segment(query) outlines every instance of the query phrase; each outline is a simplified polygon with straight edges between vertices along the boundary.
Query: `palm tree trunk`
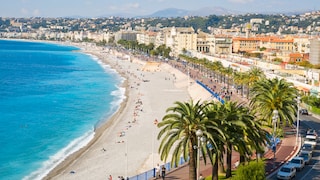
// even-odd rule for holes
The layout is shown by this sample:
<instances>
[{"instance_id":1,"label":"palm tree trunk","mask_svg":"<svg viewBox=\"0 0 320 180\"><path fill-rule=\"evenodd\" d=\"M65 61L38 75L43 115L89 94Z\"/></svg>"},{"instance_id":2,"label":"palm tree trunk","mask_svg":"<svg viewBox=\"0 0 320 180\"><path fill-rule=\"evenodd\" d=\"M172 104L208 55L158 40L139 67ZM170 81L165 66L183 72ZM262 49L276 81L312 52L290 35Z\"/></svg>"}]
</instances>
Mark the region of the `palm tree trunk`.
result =
<instances>
[{"instance_id":1,"label":"palm tree trunk","mask_svg":"<svg viewBox=\"0 0 320 180\"><path fill-rule=\"evenodd\" d=\"M244 93L244 84L242 83L241 87L242 85L241 93L241 97L243 97Z\"/></svg>"},{"instance_id":2,"label":"palm tree trunk","mask_svg":"<svg viewBox=\"0 0 320 180\"><path fill-rule=\"evenodd\" d=\"M250 88L250 84L248 82L248 84L247 88L248 86L247 91L247 99L249 99L249 94Z\"/></svg>"},{"instance_id":3,"label":"palm tree trunk","mask_svg":"<svg viewBox=\"0 0 320 180\"><path fill-rule=\"evenodd\" d=\"M197 158L196 154L196 150L195 152L192 142L192 141L190 141L189 146L190 157L189 166L189 179L196 179L196 156Z\"/></svg>"},{"instance_id":4,"label":"palm tree trunk","mask_svg":"<svg viewBox=\"0 0 320 180\"><path fill-rule=\"evenodd\" d=\"M226 169L227 167L226 172L226 178L228 178L232 176L231 170L232 166L232 145L231 143L227 143L227 148L226 159L227 157L226 162L227 166Z\"/></svg>"},{"instance_id":5,"label":"palm tree trunk","mask_svg":"<svg viewBox=\"0 0 320 180\"><path fill-rule=\"evenodd\" d=\"M245 163L245 156L244 155L240 155L240 161L241 165L243 163Z\"/></svg>"},{"instance_id":6,"label":"palm tree trunk","mask_svg":"<svg viewBox=\"0 0 320 180\"><path fill-rule=\"evenodd\" d=\"M216 154L215 158L215 162L212 167L212 180L218 180L218 174L219 170L218 172L219 168L219 165L218 167L219 162L218 159L218 155Z\"/></svg>"},{"instance_id":7,"label":"palm tree trunk","mask_svg":"<svg viewBox=\"0 0 320 180\"><path fill-rule=\"evenodd\" d=\"M225 173L224 163L223 162L219 162L218 165L218 172L221 173Z\"/></svg>"}]
</instances>

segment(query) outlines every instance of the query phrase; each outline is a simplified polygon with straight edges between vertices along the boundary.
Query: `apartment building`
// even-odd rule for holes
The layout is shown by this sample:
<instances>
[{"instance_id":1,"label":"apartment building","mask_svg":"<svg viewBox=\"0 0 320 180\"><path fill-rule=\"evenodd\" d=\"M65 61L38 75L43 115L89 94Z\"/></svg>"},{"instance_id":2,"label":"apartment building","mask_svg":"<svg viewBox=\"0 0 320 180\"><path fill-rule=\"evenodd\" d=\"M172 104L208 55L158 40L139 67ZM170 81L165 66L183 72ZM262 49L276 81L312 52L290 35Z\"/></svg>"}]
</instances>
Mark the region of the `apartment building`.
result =
<instances>
[{"instance_id":1,"label":"apartment building","mask_svg":"<svg viewBox=\"0 0 320 180\"><path fill-rule=\"evenodd\" d=\"M310 41L308 36L296 36L294 37L293 38L293 52L300 53L310 53Z\"/></svg>"},{"instance_id":2,"label":"apartment building","mask_svg":"<svg viewBox=\"0 0 320 180\"><path fill-rule=\"evenodd\" d=\"M165 29L164 34L165 32L165 45L168 47L170 47L174 56L179 56L177 55L182 54L183 50L196 50L197 46L197 35L192 27L184 28L186 27L181 27L175 28L177 27L171 27L173 28L169 28Z\"/></svg>"},{"instance_id":3,"label":"apartment building","mask_svg":"<svg viewBox=\"0 0 320 180\"><path fill-rule=\"evenodd\" d=\"M140 44L144 44L148 45L152 43L153 44L157 43L156 42L157 32L149 31L144 31L142 32L137 34L137 42Z\"/></svg>"},{"instance_id":4,"label":"apartment building","mask_svg":"<svg viewBox=\"0 0 320 180\"><path fill-rule=\"evenodd\" d=\"M198 31L197 38L197 48L196 48L198 52L205 53L213 53L213 48L214 50L213 46L214 46L213 42L214 40L214 36L210 34L200 31Z\"/></svg>"},{"instance_id":5,"label":"apartment building","mask_svg":"<svg viewBox=\"0 0 320 180\"><path fill-rule=\"evenodd\" d=\"M255 51L259 50L260 46L260 44L261 40L257 38L253 37L246 38L244 37L236 37L232 39L233 43L232 45L232 49L234 53L244 52L248 52Z\"/></svg>"},{"instance_id":6,"label":"apartment building","mask_svg":"<svg viewBox=\"0 0 320 180\"><path fill-rule=\"evenodd\" d=\"M312 38L314 39L310 39L310 57L309 62L312 64L320 64L320 39L318 38Z\"/></svg>"},{"instance_id":7,"label":"apartment building","mask_svg":"<svg viewBox=\"0 0 320 180\"><path fill-rule=\"evenodd\" d=\"M232 52L232 46L233 40L232 42L232 37L228 36L220 35L215 35L213 41L213 49L212 53L215 54L231 54Z\"/></svg>"},{"instance_id":8,"label":"apartment building","mask_svg":"<svg viewBox=\"0 0 320 180\"><path fill-rule=\"evenodd\" d=\"M137 36L138 32L134 31L121 30L119 31L114 34L115 42L117 42L122 39L123 40L131 41L135 41L137 40Z\"/></svg>"}]
</instances>

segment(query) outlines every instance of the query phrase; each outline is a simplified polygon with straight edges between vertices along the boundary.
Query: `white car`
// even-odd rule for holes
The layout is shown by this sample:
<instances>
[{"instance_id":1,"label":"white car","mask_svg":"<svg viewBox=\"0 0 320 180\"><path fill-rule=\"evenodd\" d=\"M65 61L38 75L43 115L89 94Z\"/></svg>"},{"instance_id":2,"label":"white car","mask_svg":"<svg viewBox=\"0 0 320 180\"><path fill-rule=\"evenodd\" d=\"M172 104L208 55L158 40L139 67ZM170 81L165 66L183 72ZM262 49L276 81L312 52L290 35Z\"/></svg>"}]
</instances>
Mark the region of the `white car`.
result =
<instances>
[{"instance_id":1,"label":"white car","mask_svg":"<svg viewBox=\"0 0 320 180\"><path fill-rule=\"evenodd\" d=\"M308 151L302 151L299 153L299 157L300 157L304 158L305 164L309 164L311 160L312 156L312 152Z\"/></svg>"},{"instance_id":2,"label":"white car","mask_svg":"<svg viewBox=\"0 0 320 180\"><path fill-rule=\"evenodd\" d=\"M303 169L305 165L304 158L300 157L295 157L291 159L291 161L286 165L293 167L297 169L297 171L299 171Z\"/></svg>"},{"instance_id":3,"label":"white car","mask_svg":"<svg viewBox=\"0 0 320 180\"><path fill-rule=\"evenodd\" d=\"M316 130L314 129L309 129L306 134L307 135L313 135L317 137L318 135Z\"/></svg>"},{"instance_id":4,"label":"white car","mask_svg":"<svg viewBox=\"0 0 320 180\"><path fill-rule=\"evenodd\" d=\"M279 169L277 174L277 178L280 179L288 180L294 178L296 175L296 168L295 168L292 166L285 165L283 166Z\"/></svg>"},{"instance_id":5,"label":"white car","mask_svg":"<svg viewBox=\"0 0 320 180\"><path fill-rule=\"evenodd\" d=\"M317 136L313 135L307 135L304 141L304 144L311 144L313 147L314 149L317 143Z\"/></svg>"}]
</instances>

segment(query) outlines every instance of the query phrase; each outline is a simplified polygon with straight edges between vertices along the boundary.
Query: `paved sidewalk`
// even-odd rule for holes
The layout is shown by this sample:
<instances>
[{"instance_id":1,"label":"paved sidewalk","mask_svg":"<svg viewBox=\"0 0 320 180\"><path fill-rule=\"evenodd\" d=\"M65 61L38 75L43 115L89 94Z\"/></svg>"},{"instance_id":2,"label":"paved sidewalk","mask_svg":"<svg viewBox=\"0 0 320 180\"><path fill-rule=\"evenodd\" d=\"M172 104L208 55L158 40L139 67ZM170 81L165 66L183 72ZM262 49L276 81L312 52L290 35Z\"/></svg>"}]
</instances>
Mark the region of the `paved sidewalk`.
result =
<instances>
[{"instance_id":1,"label":"paved sidewalk","mask_svg":"<svg viewBox=\"0 0 320 180\"><path fill-rule=\"evenodd\" d=\"M288 128L284 130L288 134L281 141L278 145L276 149L275 160L274 158L274 154L272 150L269 150L263 155L266 160L266 175L269 176L276 172L277 169L298 153L299 148L296 148L301 146L300 143L296 144L296 136L295 129ZM191 69L187 70L185 66L179 63L169 63L169 64L187 74L189 70L189 73L192 79L196 79L207 85L210 88L218 92L223 88L227 86L221 82L215 81L214 82L208 78L200 74L200 72L196 69L189 68ZM188 164L186 164L174 169L167 173L166 179L170 179L189 180L189 168ZM241 96L240 91L237 94L236 90L229 87L230 93L232 90L231 100L246 103L248 102L248 99ZM210 164L205 165L201 159L200 164L200 173L205 177L211 175L212 165ZM239 153L233 152L232 161L233 165L239 158Z\"/></svg>"},{"instance_id":2,"label":"paved sidewalk","mask_svg":"<svg viewBox=\"0 0 320 180\"><path fill-rule=\"evenodd\" d=\"M275 159L275 164L273 158L274 157L274 153L270 150L268 150L264 155L265 160L266 158L266 174L267 176L271 175L276 172L277 169L298 153L298 149L297 147L300 147L300 142L296 147L296 137L294 133L289 135L288 136L287 134L285 138L283 138L277 147L277 149ZM189 168L188 164L186 164L182 166L175 169L174 169L167 174L166 179L171 179L188 180L189 178ZM200 173L205 177L211 175L212 168L211 164L207 164L206 166L202 160L200 162ZM233 153L232 161L233 165L239 158L239 156L237 153ZM286 131L289 132L292 130L288 128Z\"/></svg>"}]
</instances>

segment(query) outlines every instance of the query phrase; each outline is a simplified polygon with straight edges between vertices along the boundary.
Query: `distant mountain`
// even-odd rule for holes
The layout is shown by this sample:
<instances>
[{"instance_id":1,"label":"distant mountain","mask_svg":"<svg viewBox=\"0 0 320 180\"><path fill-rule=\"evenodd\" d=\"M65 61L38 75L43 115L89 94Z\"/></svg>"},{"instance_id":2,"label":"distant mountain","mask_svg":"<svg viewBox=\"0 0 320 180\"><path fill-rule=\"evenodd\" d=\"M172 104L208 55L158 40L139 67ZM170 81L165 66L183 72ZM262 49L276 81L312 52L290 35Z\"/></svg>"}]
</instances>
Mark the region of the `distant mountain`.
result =
<instances>
[{"instance_id":1,"label":"distant mountain","mask_svg":"<svg viewBox=\"0 0 320 180\"><path fill-rule=\"evenodd\" d=\"M193 16L200 16L219 15L238 14L239 14L239 12L231 11L224 8L218 7L205 7L207 8L203 8L196 10L191 10L193 11L188 10L172 8L161 10L149 15L143 17L174 17Z\"/></svg>"},{"instance_id":2,"label":"distant mountain","mask_svg":"<svg viewBox=\"0 0 320 180\"><path fill-rule=\"evenodd\" d=\"M192 15L197 16L201 16L218 15L225 15L236 14L240 14L240 12L232 11L233 10L228 10L224 8L220 7L204 7L206 8L202 8L198 10L192 11L191 12Z\"/></svg>"},{"instance_id":3,"label":"distant mountain","mask_svg":"<svg viewBox=\"0 0 320 180\"><path fill-rule=\"evenodd\" d=\"M133 18L131 17L140 18L147 18L151 17L158 18L164 17L163 18L175 17L194 16L201 16L218 15L216 16L225 15L231 15L248 14L248 12L243 12L230 10L220 7L207 7L196 10L189 10L174 8L170 8L161 10L149 15L140 15L127 13L107 14L98 17L109 17L113 16L118 17ZM275 14L283 14L288 15L301 14L308 11L306 11L300 10L302 11L288 12L275 12L269 11L251 12L252 15L252 13L265 14L270 14L268 15Z\"/></svg>"},{"instance_id":4,"label":"distant mountain","mask_svg":"<svg viewBox=\"0 0 320 180\"><path fill-rule=\"evenodd\" d=\"M190 15L190 11L182 9L170 8L162 10L161 10L154 13L150 15L147 15L147 17L168 17L166 18L171 17L182 17L188 15Z\"/></svg>"}]
</instances>

